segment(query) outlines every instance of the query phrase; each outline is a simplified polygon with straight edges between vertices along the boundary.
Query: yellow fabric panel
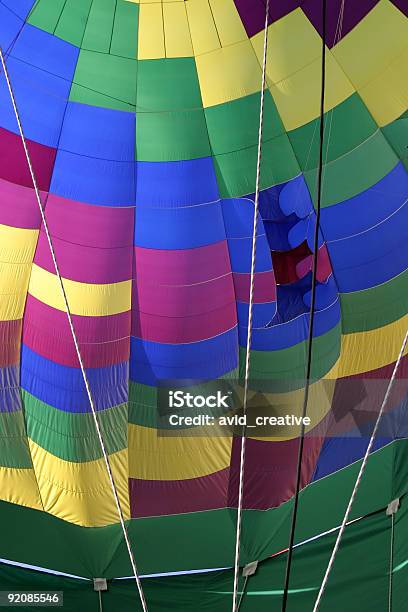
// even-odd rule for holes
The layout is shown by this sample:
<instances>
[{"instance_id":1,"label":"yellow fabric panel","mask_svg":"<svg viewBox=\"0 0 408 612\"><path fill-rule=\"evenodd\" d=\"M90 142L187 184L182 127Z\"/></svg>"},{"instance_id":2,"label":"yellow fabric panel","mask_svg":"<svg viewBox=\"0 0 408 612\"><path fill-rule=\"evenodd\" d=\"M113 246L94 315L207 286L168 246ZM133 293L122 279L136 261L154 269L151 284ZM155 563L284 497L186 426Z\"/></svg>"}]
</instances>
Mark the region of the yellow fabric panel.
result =
<instances>
[{"instance_id":1,"label":"yellow fabric panel","mask_svg":"<svg viewBox=\"0 0 408 612\"><path fill-rule=\"evenodd\" d=\"M268 29L267 72L268 80L272 83L277 83L287 78L311 63L321 55L322 44L320 36L312 24L300 8L299 8L270 25ZM263 61L264 39L264 29L250 39L261 66Z\"/></svg>"},{"instance_id":2,"label":"yellow fabric panel","mask_svg":"<svg viewBox=\"0 0 408 612\"><path fill-rule=\"evenodd\" d=\"M175 57L185 57L193 55L193 51L185 4L178 2L164 3L163 6L165 41L166 57L170 58Z\"/></svg>"},{"instance_id":3,"label":"yellow fabric panel","mask_svg":"<svg viewBox=\"0 0 408 612\"><path fill-rule=\"evenodd\" d=\"M230 464L232 438L217 436L213 425L208 428L195 428L191 430L178 430L172 435L160 436L156 429L129 424L128 436L129 442L129 477L150 480L176 480L190 479L205 476L227 468Z\"/></svg>"},{"instance_id":4,"label":"yellow fabric panel","mask_svg":"<svg viewBox=\"0 0 408 612\"><path fill-rule=\"evenodd\" d=\"M216 50L201 56L196 57L196 62L202 97L204 107L208 107L246 96L260 90L261 82L261 69L250 41L248 40L243 42Z\"/></svg>"},{"instance_id":5,"label":"yellow fabric panel","mask_svg":"<svg viewBox=\"0 0 408 612\"><path fill-rule=\"evenodd\" d=\"M108 284L88 284L63 278L63 282L71 313L84 316L103 316L116 314L130 310L131 304L131 280ZM33 264L29 287L29 293L42 302L56 309L65 311L62 293L57 276Z\"/></svg>"},{"instance_id":6,"label":"yellow fabric panel","mask_svg":"<svg viewBox=\"0 0 408 612\"><path fill-rule=\"evenodd\" d=\"M157 59L165 57L163 14L162 3L157 3L141 4L139 11L138 49L138 59Z\"/></svg>"},{"instance_id":7,"label":"yellow fabric panel","mask_svg":"<svg viewBox=\"0 0 408 612\"><path fill-rule=\"evenodd\" d=\"M14 320L22 318L30 275L32 262L34 255L38 234L38 230L16 228L0 224L0 320Z\"/></svg>"},{"instance_id":8,"label":"yellow fabric panel","mask_svg":"<svg viewBox=\"0 0 408 612\"><path fill-rule=\"evenodd\" d=\"M256 406L264 407L263 411L257 410L257 416L276 417L288 415L293 415L300 418L302 415L304 396L304 387L295 391L289 393L275 394L262 394L264 400L260 400L260 394L256 392ZM306 432L313 430L324 418L330 410L336 381L333 379L322 379L310 385L308 402L307 415L310 419L310 425L305 427ZM251 429L248 430L248 437L259 440L276 442L289 440L299 437L300 433L300 426L273 426L273 436L260 436L262 435L251 436ZM248 414L248 422L250 422L250 408ZM249 397L249 407L251 404L251 394ZM260 428L258 433L263 433Z\"/></svg>"},{"instance_id":9,"label":"yellow fabric panel","mask_svg":"<svg viewBox=\"0 0 408 612\"><path fill-rule=\"evenodd\" d=\"M246 40L248 37L233 0L209 0L211 9L222 46L225 46Z\"/></svg>"},{"instance_id":10,"label":"yellow fabric panel","mask_svg":"<svg viewBox=\"0 0 408 612\"><path fill-rule=\"evenodd\" d=\"M268 84L280 115L287 131L295 129L311 121L320 115L321 80L321 59L320 57L291 76L277 84L273 84L268 80ZM330 110L355 93L354 88L339 66L331 53L327 49L326 62L326 82L325 111Z\"/></svg>"},{"instance_id":11,"label":"yellow fabric panel","mask_svg":"<svg viewBox=\"0 0 408 612\"><path fill-rule=\"evenodd\" d=\"M342 335L341 352L340 358L332 370L324 377L327 379L355 375L377 369L387 365L393 362L397 359L408 325L408 314L404 317L388 325L369 331ZM408 355L408 345L405 352Z\"/></svg>"},{"instance_id":12,"label":"yellow fabric panel","mask_svg":"<svg viewBox=\"0 0 408 612\"><path fill-rule=\"evenodd\" d=\"M118 512L109 480L105 463L103 459L82 463L77 463L65 461L49 453L29 439L31 454L43 505L45 510L57 517L78 525L98 527L119 522ZM109 456L110 464L125 520L130 518L128 487L128 459L127 448Z\"/></svg>"},{"instance_id":13,"label":"yellow fabric panel","mask_svg":"<svg viewBox=\"0 0 408 612\"><path fill-rule=\"evenodd\" d=\"M337 60L352 82L355 88L359 89L364 86L385 71L386 67L402 52L408 41L408 19L388 0L381 0L352 31L334 47L332 51Z\"/></svg>"},{"instance_id":14,"label":"yellow fabric panel","mask_svg":"<svg viewBox=\"0 0 408 612\"><path fill-rule=\"evenodd\" d=\"M221 44L219 39L211 10L208 0L187 0L185 4L188 18L189 26L195 56L220 48Z\"/></svg>"},{"instance_id":15,"label":"yellow fabric panel","mask_svg":"<svg viewBox=\"0 0 408 612\"><path fill-rule=\"evenodd\" d=\"M360 95L377 124L382 127L395 120L407 110L408 106L408 45L401 54L376 78L358 91Z\"/></svg>"},{"instance_id":16,"label":"yellow fabric panel","mask_svg":"<svg viewBox=\"0 0 408 612\"><path fill-rule=\"evenodd\" d=\"M32 263L38 236L38 230L18 228L0 224L0 261L5 262L5 261L13 263Z\"/></svg>"},{"instance_id":17,"label":"yellow fabric panel","mask_svg":"<svg viewBox=\"0 0 408 612\"><path fill-rule=\"evenodd\" d=\"M42 510L42 506L34 471L33 469L29 468L28 469L18 468L0 467L0 499L12 503L40 510Z\"/></svg>"}]
</instances>

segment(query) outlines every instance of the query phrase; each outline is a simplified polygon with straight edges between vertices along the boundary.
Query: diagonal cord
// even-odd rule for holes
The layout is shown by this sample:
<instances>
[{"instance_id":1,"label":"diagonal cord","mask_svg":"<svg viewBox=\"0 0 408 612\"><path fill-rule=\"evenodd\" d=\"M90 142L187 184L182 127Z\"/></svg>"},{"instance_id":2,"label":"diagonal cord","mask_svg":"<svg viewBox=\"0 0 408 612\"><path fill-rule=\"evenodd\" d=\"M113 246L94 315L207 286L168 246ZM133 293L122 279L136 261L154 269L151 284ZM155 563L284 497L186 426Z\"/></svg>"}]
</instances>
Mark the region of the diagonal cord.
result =
<instances>
[{"instance_id":1,"label":"diagonal cord","mask_svg":"<svg viewBox=\"0 0 408 612\"><path fill-rule=\"evenodd\" d=\"M256 242L259 202L262 148L262 142L266 77L268 32L269 0L266 0L265 21L263 53L262 73L260 103L259 125L257 159L255 190L252 244L250 284L248 312L248 322L246 352L243 403L243 415L246 417L248 393L248 384L250 365L250 354L252 334L252 321L254 294L254 283L256 252ZM242 521L242 510L243 500L245 453L246 449L246 425L244 424L242 428L240 452L238 501L237 514L236 536L232 612L237 612L242 601L238 602L239 563Z\"/></svg>"},{"instance_id":2,"label":"diagonal cord","mask_svg":"<svg viewBox=\"0 0 408 612\"><path fill-rule=\"evenodd\" d=\"M319 157L317 191L317 204L314 237L311 297L311 304L310 308L308 341L304 395L302 411L302 422L298 450L295 493L291 525L282 602L282 612L286 612L289 588L291 567L292 563L296 524L299 502L299 496L301 484L301 472L303 456L305 432L305 415L306 417L309 396L312 359L313 338L315 307L318 255L319 233L322 191L324 143L324 119L326 76L326 0L322 0L322 38L320 116L319 143Z\"/></svg>"},{"instance_id":3,"label":"diagonal cord","mask_svg":"<svg viewBox=\"0 0 408 612\"><path fill-rule=\"evenodd\" d=\"M39 191L21 122L15 98L2 49L0 46L0 58L18 127L34 189L48 243L54 266L61 290L71 333L89 401L94 422L104 459L117 510L134 576L137 586L142 606L143 612L148 612L147 606L138 572L121 506L113 476L112 470L104 442L95 406L80 350L78 341L75 330L63 281L56 258L54 249Z\"/></svg>"},{"instance_id":4,"label":"diagonal cord","mask_svg":"<svg viewBox=\"0 0 408 612\"><path fill-rule=\"evenodd\" d=\"M328 580L331 571L340 545L341 540L347 524L356 495L360 485L379 426L382 416L393 386L400 363L404 354L408 339L408 330L407 330L391 377L382 403L366 451L351 495L346 509L328 565L325 573L313 608L313 612L317 612L319 608Z\"/></svg>"}]
</instances>

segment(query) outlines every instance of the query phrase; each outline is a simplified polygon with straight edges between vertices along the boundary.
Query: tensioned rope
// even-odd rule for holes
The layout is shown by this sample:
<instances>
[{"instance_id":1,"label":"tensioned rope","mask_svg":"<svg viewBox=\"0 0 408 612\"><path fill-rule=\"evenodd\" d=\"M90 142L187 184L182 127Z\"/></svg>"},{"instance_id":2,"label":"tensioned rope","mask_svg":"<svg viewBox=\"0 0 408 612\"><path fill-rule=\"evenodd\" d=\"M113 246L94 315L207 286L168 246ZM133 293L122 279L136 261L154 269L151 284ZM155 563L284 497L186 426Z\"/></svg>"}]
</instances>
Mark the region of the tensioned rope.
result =
<instances>
[{"instance_id":1,"label":"tensioned rope","mask_svg":"<svg viewBox=\"0 0 408 612\"><path fill-rule=\"evenodd\" d=\"M86 390L89 401L96 430L113 494L131 565L142 605L143 612L148 612L147 605L138 572L122 510L113 475L108 455L105 446L95 406L80 350L78 341L75 330L64 285L60 272L46 218L26 141L8 71L2 49L0 46L0 58L18 127L36 197L54 266L62 294L68 321Z\"/></svg>"},{"instance_id":2,"label":"tensioned rope","mask_svg":"<svg viewBox=\"0 0 408 612\"><path fill-rule=\"evenodd\" d=\"M328 580L331 571L335 560L346 525L349 519L350 513L365 470L372 447L377 433L382 416L393 386L400 363L404 354L408 339L408 330L407 330L391 377L382 403L362 462L360 468L352 493L349 500L333 550L314 605L313 612L317 612L319 608Z\"/></svg>"},{"instance_id":3,"label":"tensioned rope","mask_svg":"<svg viewBox=\"0 0 408 612\"><path fill-rule=\"evenodd\" d=\"M244 383L243 404L242 412L244 417L246 417L248 393L248 384L250 365L250 356L252 333L252 319L254 292L254 283L256 252L256 242L259 200L261 165L264 106L266 75L268 32L269 4L269 0L266 0L263 53L259 123L256 176L255 187L252 244L249 300L248 309L248 321ZM246 442L246 424L242 425L239 471L239 482L237 516L236 537L234 571L233 598L232 612L238 612L242 599L238 600L238 595L240 548L242 521L243 489L244 485L244 473Z\"/></svg>"},{"instance_id":4,"label":"tensioned rope","mask_svg":"<svg viewBox=\"0 0 408 612\"><path fill-rule=\"evenodd\" d=\"M325 126L324 119L326 75L326 4L326 0L322 0L322 42L321 65L321 86L320 107L319 156L317 190L317 201L314 236L310 312L309 319L308 342L305 381L305 386L302 410L302 421L299 442L296 475L296 483L290 532L288 552L285 574L284 590L282 600L282 612L286 612L288 596L296 526L301 482L301 472L303 456L305 433L305 415L306 417L309 396L312 359L313 338L315 307L317 272L319 241L320 216L321 208L324 144L324 130Z\"/></svg>"}]
</instances>

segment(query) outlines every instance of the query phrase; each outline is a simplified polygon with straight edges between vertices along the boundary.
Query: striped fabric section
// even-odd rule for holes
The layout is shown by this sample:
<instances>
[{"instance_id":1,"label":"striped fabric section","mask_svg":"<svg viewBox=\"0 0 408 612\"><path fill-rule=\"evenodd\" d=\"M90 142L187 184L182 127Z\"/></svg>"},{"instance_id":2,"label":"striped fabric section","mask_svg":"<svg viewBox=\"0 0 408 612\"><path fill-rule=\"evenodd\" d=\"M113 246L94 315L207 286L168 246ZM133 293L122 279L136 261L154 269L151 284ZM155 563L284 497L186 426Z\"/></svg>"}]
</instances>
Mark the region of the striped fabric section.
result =
<instances>
[{"instance_id":1,"label":"striped fabric section","mask_svg":"<svg viewBox=\"0 0 408 612\"><path fill-rule=\"evenodd\" d=\"M159 516L236 506L239 459L238 441L197 429L189 436L162 436L158 394L172 380L185 390L243 376L245 364L265 4L260 0L187 0L183 2L4 0L0 4L0 36L87 373L126 517ZM330 3L328 28L323 187L317 277L312 396L317 400L313 428L306 441L302 486L361 457L361 448L351 453L346 437L334 445L333 413L349 380L385 377L397 355L406 326L408 286L406 236L408 187L406 138L408 131L407 12L401 0L363 0L347 5L339 23L340 0ZM4 76L0 75L0 356L1 411L0 492L2 499L45 511L74 524L100 527L118 520L62 300ZM301 407L309 318L319 145L321 24L319 0L280 0L271 2L254 294L251 370L251 388L274 413ZM248 439L244 508L265 509L281 504L294 493L297 436L284 427L277 436ZM354 430L355 422L345 420L341 434ZM392 407L397 410L403 396L397 396Z\"/></svg>"}]
</instances>

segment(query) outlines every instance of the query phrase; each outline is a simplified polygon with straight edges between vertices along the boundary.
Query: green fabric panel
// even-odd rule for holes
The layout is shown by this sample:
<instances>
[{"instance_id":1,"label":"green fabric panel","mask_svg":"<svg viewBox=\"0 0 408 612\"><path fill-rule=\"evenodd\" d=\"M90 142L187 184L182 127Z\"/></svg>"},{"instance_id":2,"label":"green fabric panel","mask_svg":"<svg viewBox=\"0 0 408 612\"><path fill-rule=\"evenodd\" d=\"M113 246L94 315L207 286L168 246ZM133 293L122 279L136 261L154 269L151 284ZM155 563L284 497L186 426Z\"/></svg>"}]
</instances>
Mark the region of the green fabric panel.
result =
<instances>
[{"instance_id":1,"label":"green fabric panel","mask_svg":"<svg viewBox=\"0 0 408 612\"><path fill-rule=\"evenodd\" d=\"M171 161L186 160L210 156L211 152L203 109L192 111L162 112L138 112L136 122L136 159L142 161Z\"/></svg>"},{"instance_id":2,"label":"green fabric panel","mask_svg":"<svg viewBox=\"0 0 408 612\"><path fill-rule=\"evenodd\" d=\"M78 102L121 110L134 110L136 99L137 65L137 60L133 60L85 50L81 50L75 72L73 84L70 95L70 100Z\"/></svg>"},{"instance_id":3,"label":"green fabric panel","mask_svg":"<svg viewBox=\"0 0 408 612\"><path fill-rule=\"evenodd\" d=\"M408 170L408 148L407 144L408 140L408 111L399 118L381 129L383 133L400 159Z\"/></svg>"},{"instance_id":4,"label":"green fabric panel","mask_svg":"<svg viewBox=\"0 0 408 612\"><path fill-rule=\"evenodd\" d=\"M259 133L260 94L256 93L230 102L206 108L205 113L211 146L215 155L226 154L253 146L257 146ZM285 132L283 125L270 92L267 89L265 93L264 108L263 143Z\"/></svg>"},{"instance_id":5,"label":"green fabric panel","mask_svg":"<svg viewBox=\"0 0 408 612\"><path fill-rule=\"evenodd\" d=\"M129 58L136 58L138 46L138 31L139 9L139 5L134 4L123 0L119 0L117 4L113 32L110 53Z\"/></svg>"},{"instance_id":6,"label":"green fabric panel","mask_svg":"<svg viewBox=\"0 0 408 612\"><path fill-rule=\"evenodd\" d=\"M388 597L388 573L390 538L390 520L383 511L367 517L347 527L345 531L318 612L343 612L347 610L354 612L382 612L387 609ZM289 612L304 612L312 610L337 536L335 532L295 549L292 562L288 606ZM239 612L265 612L269 610L280 610L282 598L287 554L281 554L260 564L255 575L249 579L246 593ZM231 597L231 588L227 591L221 591L226 595L225 610ZM394 607L395 612L404 608Z\"/></svg>"},{"instance_id":7,"label":"green fabric panel","mask_svg":"<svg viewBox=\"0 0 408 612\"><path fill-rule=\"evenodd\" d=\"M214 157L214 164L221 198L239 197L255 192L257 157L257 145L254 146ZM260 184L260 189L265 189L273 185L287 181L298 175L300 171L290 143L285 133L263 144L262 150Z\"/></svg>"},{"instance_id":8,"label":"green fabric panel","mask_svg":"<svg viewBox=\"0 0 408 612\"><path fill-rule=\"evenodd\" d=\"M251 360L250 377L255 386L267 390L269 382L273 391L278 391L282 386L282 391L301 387L304 383L307 348L307 342L305 341L285 349L273 351L251 351ZM314 337L312 348L312 369L311 378L319 379L330 370L340 355L341 330L339 324L324 335ZM246 348L240 347L240 357L241 377L244 373Z\"/></svg>"},{"instance_id":9,"label":"green fabric panel","mask_svg":"<svg viewBox=\"0 0 408 612\"><path fill-rule=\"evenodd\" d=\"M391 519L382 511L347 526L319 610L321 612L382 612L388 609L389 582L388 577L391 528ZM165 610L205 612L228 612L231 608L233 585L233 569L222 571L176 576L143 579L143 588L149 612L161 612ZM312 610L337 535L335 531L294 550L288 601L288 611L293 612L307 612ZM59 576L45 575L39 572L0 564L0 583L3 589L16 590L58 590L64 592L64 612L83 610L99 612L98 594L93 591L93 583ZM287 554L281 554L259 564L256 572L248 581L246 590L240 606L240 612L269 612L281 609ZM101 593L104 612L128 612L141 610L134 582L130 580L111 580L108 584L108 590ZM402 568L397 567L393 579L393 612L405 611L407 570L401 562ZM404 506L397 514L395 532L397 544L394 557L398 562L408 550L405 534L408 527L407 512ZM243 579L240 575L239 591L243 586Z\"/></svg>"},{"instance_id":10,"label":"green fabric panel","mask_svg":"<svg viewBox=\"0 0 408 612\"><path fill-rule=\"evenodd\" d=\"M137 93L137 110L150 112L157 111L193 110L202 108L202 101L194 58L173 58L170 59L140 60L138 68Z\"/></svg>"},{"instance_id":11,"label":"green fabric panel","mask_svg":"<svg viewBox=\"0 0 408 612\"><path fill-rule=\"evenodd\" d=\"M353 150L376 132L378 127L359 95L355 93L333 109L325 113L325 129L323 151L323 158L327 164ZM319 158L319 127L320 119L318 118L290 132L287 132L302 171L309 170L317 167Z\"/></svg>"},{"instance_id":12,"label":"green fabric panel","mask_svg":"<svg viewBox=\"0 0 408 612\"><path fill-rule=\"evenodd\" d=\"M407 270L391 280L376 287L354 292L340 294L342 318L342 333L349 333L372 330L386 325L404 316L408 310L408 270Z\"/></svg>"},{"instance_id":13,"label":"green fabric panel","mask_svg":"<svg viewBox=\"0 0 408 612\"><path fill-rule=\"evenodd\" d=\"M14 468L31 468L32 464L25 427L24 418L22 411L14 412L0 412L0 466Z\"/></svg>"},{"instance_id":14,"label":"green fabric panel","mask_svg":"<svg viewBox=\"0 0 408 612\"><path fill-rule=\"evenodd\" d=\"M95 424L91 413L71 413L57 409L43 402L26 392L22 390L27 426L27 433L31 440L55 456L67 461L78 462L92 461L103 457L102 452L95 428ZM106 448L109 454L116 452L127 447L127 405L123 404L98 412L99 421Z\"/></svg>"},{"instance_id":15,"label":"green fabric panel","mask_svg":"<svg viewBox=\"0 0 408 612\"><path fill-rule=\"evenodd\" d=\"M112 35L114 18L116 5L116 0L93 0L82 43L82 48L103 53L109 53Z\"/></svg>"},{"instance_id":16,"label":"green fabric panel","mask_svg":"<svg viewBox=\"0 0 408 612\"><path fill-rule=\"evenodd\" d=\"M348 199L366 190L386 176L398 163L398 158L386 140L382 132L378 131L373 136L349 153L331 163L324 166L323 175L322 206L330 206ZM312 197L316 203L317 168L304 173Z\"/></svg>"},{"instance_id":17,"label":"green fabric panel","mask_svg":"<svg viewBox=\"0 0 408 612\"><path fill-rule=\"evenodd\" d=\"M81 44L90 10L93 0L66 0L62 13L54 33L57 36L77 46L81 46Z\"/></svg>"},{"instance_id":18,"label":"green fabric panel","mask_svg":"<svg viewBox=\"0 0 408 612\"><path fill-rule=\"evenodd\" d=\"M392 578L392 594L393 612L403 611L406 610L407 600L408 568L408 541L407 537L408 529L408 500L406 497L401 500L401 506L395 516L394 545L393 573ZM404 473L406 470L406 463L404 467Z\"/></svg>"},{"instance_id":19,"label":"green fabric panel","mask_svg":"<svg viewBox=\"0 0 408 612\"><path fill-rule=\"evenodd\" d=\"M38 0L38 1L32 10L27 21L31 24L50 33L53 33L57 24L65 4L65 0Z\"/></svg>"},{"instance_id":20,"label":"green fabric panel","mask_svg":"<svg viewBox=\"0 0 408 612\"><path fill-rule=\"evenodd\" d=\"M1 557L83 576L104 576L108 578L131 575L129 560L120 526L116 525L100 528L82 528L42 512L0 501L0 520L3 525L13 524L15 529L3 531L0 546ZM149 573L233 566L236 511L224 509L211 511L131 520L129 524L129 532L133 543L140 573ZM361 462L356 463L310 485L301 492L296 541L302 541L340 524L350 494ZM242 563L265 558L287 547L292 501L267 511L245 510L244 515L242 549ZM393 477L394 454L398 445L404 454L408 452L408 440L400 440L371 455L354 505L351 518L356 518L386 507L390 500ZM407 489L407 460L402 465L401 486L395 493L401 496ZM17 529L20 537L14 538Z\"/></svg>"}]
</instances>

